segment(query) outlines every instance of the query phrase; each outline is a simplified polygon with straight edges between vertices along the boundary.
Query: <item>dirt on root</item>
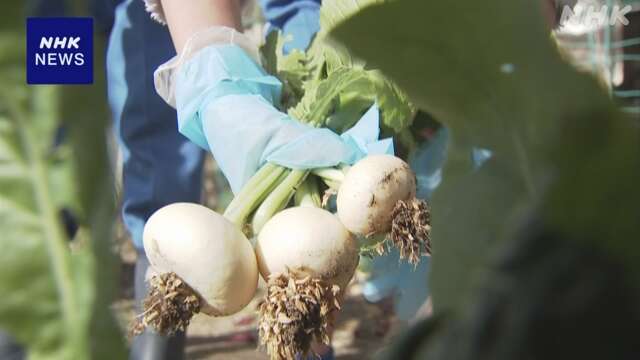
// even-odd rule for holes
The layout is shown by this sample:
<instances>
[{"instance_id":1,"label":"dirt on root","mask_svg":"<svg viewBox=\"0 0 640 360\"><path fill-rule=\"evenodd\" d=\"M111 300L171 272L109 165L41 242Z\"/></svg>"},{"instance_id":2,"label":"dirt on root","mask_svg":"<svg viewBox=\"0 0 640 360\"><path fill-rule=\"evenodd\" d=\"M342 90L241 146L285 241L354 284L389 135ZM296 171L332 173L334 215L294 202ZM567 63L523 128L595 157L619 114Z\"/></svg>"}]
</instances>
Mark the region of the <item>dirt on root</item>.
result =
<instances>
[{"instance_id":1,"label":"dirt on root","mask_svg":"<svg viewBox=\"0 0 640 360\"><path fill-rule=\"evenodd\" d=\"M257 294L251 303L241 312L231 316L214 318L201 314L195 315L191 320L187 333L186 360L269 360L264 348L259 350L257 309L266 291L266 285L261 281ZM336 319L332 341L337 359L348 360L361 360L372 359L389 341L402 325L394 317L391 305L376 305L366 302L362 295L362 282L357 275L348 288L341 305L341 310ZM136 316L132 296L132 264L127 262L123 266L120 298L114 303L113 308L119 319L124 333L128 325Z\"/></svg>"},{"instance_id":2,"label":"dirt on root","mask_svg":"<svg viewBox=\"0 0 640 360\"><path fill-rule=\"evenodd\" d=\"M178 277L174 272L153 276L150 280L150 292L144 301L143 312L135 317L131 324L130 331L130 336L135 336L144 332L145 328L150 328L161 334L170 335L187 329L192 317L200 311L200 299L193 289L188 286L183 280Z\"/></svg>"},{"instance_id":3,"label":"dirt on root","mask_svg":"<svg viewBox=\"0 0 640 360\"><path fill-rule=\"evenodd\" d=\"M306 357L315 355L311 346L313 341L326 344L330 342L330 329L332 325L333 317L340 308L338 298L340 291L339 286L328 284L321 280L309 277L306 273L293 270L289 270L281 274L272 274L267 286L267 295L259 306L259 333L260 341L274 360L285 360L294 358L296 354L302 354Z\"/></svg>"},{"instance_id":4,"label":"dirt on root","mask_svg":"<svg viewBox=\"0 0 640 360\"><path fill-rule=\"evenodd\" d=\"M431 256L431 240L430 236L431 228L431 213L426 201L415 198L407 201L400 200L395 206L392 213L391 243L400 250L400 258L407 259L412 264L416 265L419 261L421 256Z\"/></svg>"},{"instance_id":5,"label":"dirt on root","mask_svg":"<svg viewBox=\"0 0 640 360\"><path fill-rule=\"evenodd\" d=\"M266 289L266 285L262 284L261 290L252 303L240 313L230 317L214 319L203 315L197 315L193 320L188 332L187 349L187 359L212 360L216 359L229 360L269 360L265 350L258 347L256 311ZM360 282L355 282L350 287L342 303L342 309L337 317L332 342L338 360L362 360L371 359L389 342L391 337L400 328L400 323L395 319L389 306L380 306L367 303L362 296Z\"/></svg>"},{"instance_id":6,"label":"dirt on root","mask_svg":"<svg viewBox=\"0 0 640 360\"><path fill-rule=\"evenodd\" d=\"M266 350L258 348L258 326L257 311L266 291L266 284L261 280L257 293L251 303L239 313L226 317L214 318L198 313L192 318L187 331L186 360L267 360ZM346 360L362 360L371 359L389 342L391 337L400 329L401 323L396 320L389 302L379 305L374 305L366 302L362 295L363 276L357 273L355 278L348 287L340 304L341 310L336 318L332 340L337 359ZM129 325L136 315L134 308L133 293L134 266L136 258L136 251L127 236L122 223L118 221L116 228L115 250L121 259L119 296L112 306L122 328L122 333L126 334ZM220 192L214 182L212 161L206 161L205 166L205 193L206 205L211 208L217 208L220 204L220 197L213 195Z\"/></svg>"}]
</instances>

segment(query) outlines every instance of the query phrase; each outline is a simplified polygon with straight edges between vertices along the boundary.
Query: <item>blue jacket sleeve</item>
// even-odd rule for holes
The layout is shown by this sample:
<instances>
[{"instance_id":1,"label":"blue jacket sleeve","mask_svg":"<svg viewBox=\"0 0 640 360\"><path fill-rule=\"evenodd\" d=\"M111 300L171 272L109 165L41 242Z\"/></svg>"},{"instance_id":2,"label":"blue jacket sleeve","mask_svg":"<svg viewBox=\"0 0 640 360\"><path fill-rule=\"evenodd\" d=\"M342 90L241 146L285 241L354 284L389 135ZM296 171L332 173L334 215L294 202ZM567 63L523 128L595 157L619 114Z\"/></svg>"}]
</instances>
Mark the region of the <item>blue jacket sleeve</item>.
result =
<instances>
[{"instance_id":1,"label":"blue jacket sleeve","mask_svg":"<svg viewBox=\"0 0 640 360\"><path fill-rule=\"evenodd\" d=\"M294 49L305 50L319 29L319 16L321 0L259 0L261 6L266 19L271 29L279 29L286 35L291 35L293 39L285 44L283 52L287 53Z\"/></svg>"}]
</instances>

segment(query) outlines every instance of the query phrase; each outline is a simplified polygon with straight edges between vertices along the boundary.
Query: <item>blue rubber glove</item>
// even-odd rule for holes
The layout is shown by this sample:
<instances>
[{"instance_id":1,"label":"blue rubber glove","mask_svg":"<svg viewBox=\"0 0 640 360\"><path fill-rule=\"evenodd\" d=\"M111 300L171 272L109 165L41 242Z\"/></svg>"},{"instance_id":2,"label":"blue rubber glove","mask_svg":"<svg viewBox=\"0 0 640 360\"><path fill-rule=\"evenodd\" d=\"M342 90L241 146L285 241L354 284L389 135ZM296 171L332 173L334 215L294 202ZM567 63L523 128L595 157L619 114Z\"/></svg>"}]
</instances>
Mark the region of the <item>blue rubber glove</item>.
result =
<instances>
[{"instance_id":1,"label":"blue rubber glove","mask_svg":"<svg viewBox=\"0 0 640 360\"><path fill-rule=\"evenodd\" d=\"M379 129L377 108L371 109L355 127L341 136L328 129L314 128L303 124L276 109L272 104L279 100L281 85L278 79L269 75L240 47L232 44L204 46L178 68L175 78L175 97L180 132L202 147L211 151L235 194L264 163L271 162L293 169L306 169L335 166L341 164L352 164L369 153L392 152L393 147L390 139L378 141Z\"/></svg>"}]
</instances>

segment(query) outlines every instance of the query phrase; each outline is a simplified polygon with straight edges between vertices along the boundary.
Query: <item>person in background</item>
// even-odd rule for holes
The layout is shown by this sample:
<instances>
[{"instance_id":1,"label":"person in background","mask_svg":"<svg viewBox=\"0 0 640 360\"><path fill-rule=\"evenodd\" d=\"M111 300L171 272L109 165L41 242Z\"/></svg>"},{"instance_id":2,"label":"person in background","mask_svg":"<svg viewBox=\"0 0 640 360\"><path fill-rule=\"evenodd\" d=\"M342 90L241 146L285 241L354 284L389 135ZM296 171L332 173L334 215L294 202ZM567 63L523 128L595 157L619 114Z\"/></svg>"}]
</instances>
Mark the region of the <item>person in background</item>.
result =
<instances>
[{"instance_id":1,"label":"person in background","mask_svg":"<svg viewBox=\"0 0 640 360\"><path fill-rule=\"evenodd\" d=\"M140 311L142 299L146 296L145 279L148 263L142 247L142 233L145 221L156 209L173 202L199 202L201 197L201 186L203 151L176 132L175 126L175 112L154 93L152 75L154 68L175 54L166 28L150 19L141 0L126 0L116 8L113 28L109 40L107 55L107 77L109 102L114 122L114 130L122 158L122 220L138 252L134 275L134 292L136 311ZM133 339L130 358L138 360L182 359L185 339L182 333L169 337L164 337L148 332Z\"/></svg>"},{"instance_id":2,"label":"person in background","mask_svg":"<svg viewBox=\"0 0 640 360\"><path fill-rule=\"evenodd\" d=\"M203 161L205 154L202 148L178 132L176 122L177 112L159 96L154 88L154 70L171 59L193 33L212 25L221 25L237 29L241 28L240 9L242 1L228 0L204 0L189 2L176 1L148 2L147 7L164 5L164 12L167 16L171 35L167 27L153 20L145 10L145 3L141 0L126 0L116 8L114 25L110 37L107 58L107 71L109 102L114 118L114 128L122 156L123 164L122 179L123 189L122 215L124 223L139 254L135 268L135 299L138 313L146 293L145 276L149 264L142 247L142 233L145 222L157 209L174 202L201 202ZM306 47L319 27L319 0L286 1L278 0L260 0L268 25L296 39L288 44L286 50ZM185 333L167 337L148 331L133 340L130 359L165 359L178 360L184 358ZM188 19L178 26L174 19ZM331 349L324 349L324 353L330 355ZM225 129L216 129L223 134Z\"/></svg>"}]
</instances>

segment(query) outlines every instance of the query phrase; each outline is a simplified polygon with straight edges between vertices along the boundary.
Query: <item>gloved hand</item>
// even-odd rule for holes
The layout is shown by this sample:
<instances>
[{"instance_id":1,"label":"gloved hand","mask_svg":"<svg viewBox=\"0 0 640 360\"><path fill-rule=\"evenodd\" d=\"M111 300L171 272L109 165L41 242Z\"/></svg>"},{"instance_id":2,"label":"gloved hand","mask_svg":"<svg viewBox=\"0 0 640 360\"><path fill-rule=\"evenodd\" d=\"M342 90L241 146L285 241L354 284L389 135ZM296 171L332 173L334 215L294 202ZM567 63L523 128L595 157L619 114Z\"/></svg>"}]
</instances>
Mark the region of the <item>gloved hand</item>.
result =
<instances>
[{"instance_id":1,"label":"gloved hand","mask_svg":"<svg viewBox=\"0 0 640 360\"><path fill-rule=\"evenodd\" d=\"M280 98L281 84L278 79L265 73L257 61L257 51L243 35L230 28L217 27L195 35L187 44L183 53L158 69L155 74L156 88L162 97L177 108L179 131L200 146L211 151L235 194L239 191L244 183L267 161L293 169L305 169L334 166L342 163L351 164L366 155L370 149L389 151L392 147L390 140L377 143L379 130L377 109L373 109L364 117L367 121L356 125L353 130L340 136L328 129L314 128L303 124L276 109L273 105Z\"/></svg>"}]
</instances>

